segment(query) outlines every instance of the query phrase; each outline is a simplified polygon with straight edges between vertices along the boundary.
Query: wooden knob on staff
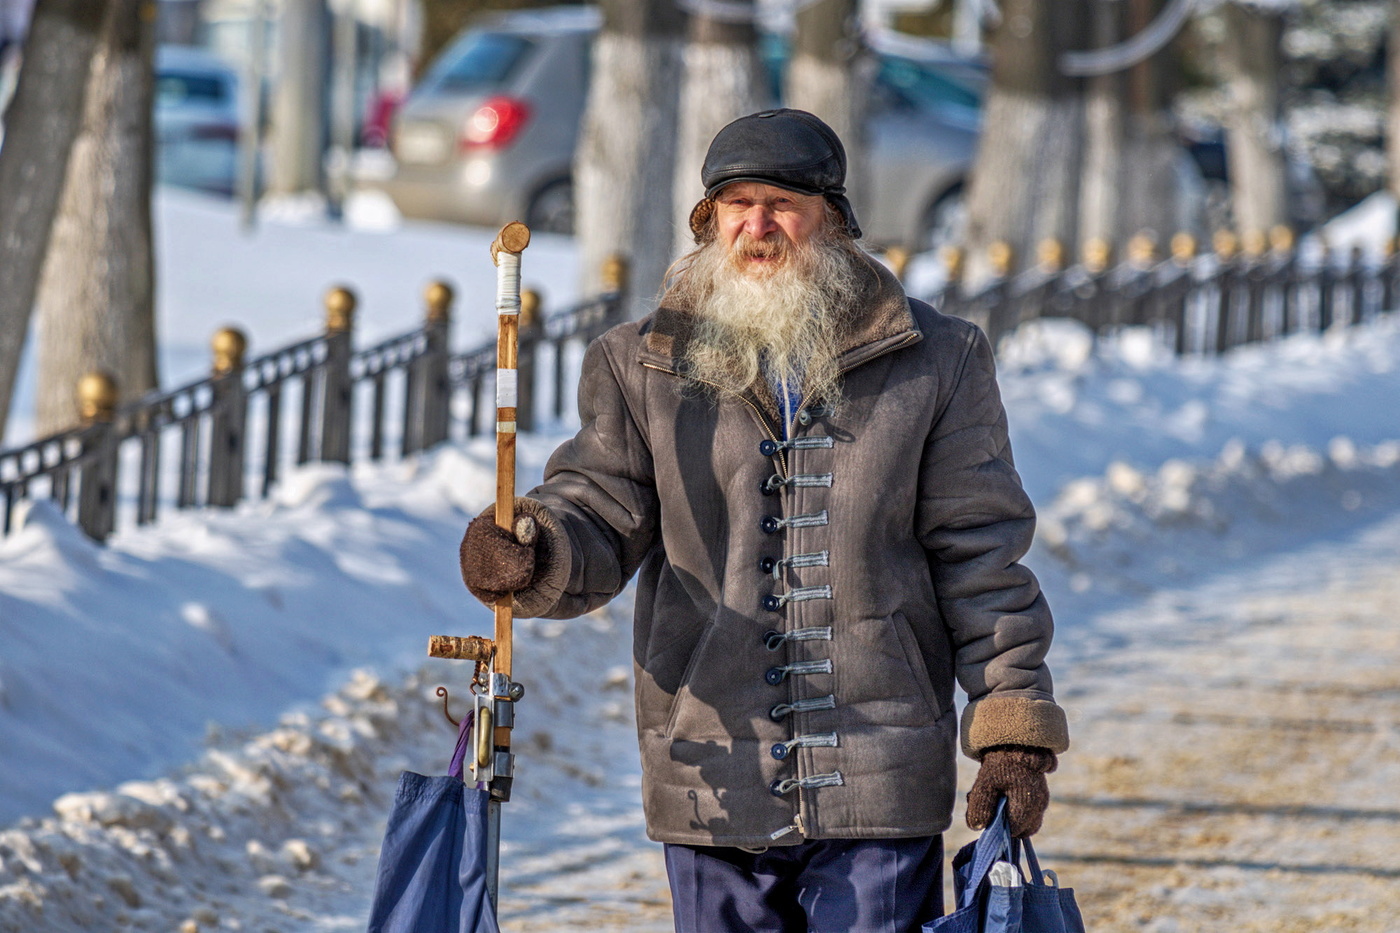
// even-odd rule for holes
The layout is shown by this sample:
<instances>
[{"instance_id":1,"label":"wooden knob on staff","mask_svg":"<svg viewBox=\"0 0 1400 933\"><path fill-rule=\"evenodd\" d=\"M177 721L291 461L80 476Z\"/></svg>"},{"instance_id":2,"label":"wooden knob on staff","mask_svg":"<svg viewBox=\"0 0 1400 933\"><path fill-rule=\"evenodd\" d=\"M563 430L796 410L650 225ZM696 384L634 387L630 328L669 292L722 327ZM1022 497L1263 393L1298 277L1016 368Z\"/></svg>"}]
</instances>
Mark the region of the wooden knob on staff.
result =
<instances>
[{"instance_id":1,"label":"wooden knob on staff","mask_svg":"<svg viewBox=\"0 0 1400 933\"><path fill-rule=\"evenodd\" d=\"M504 226L491 246L491 252L493 263L499 264L498 253L504 252L517 254L523 252L530 242L530 230L525 224L518 222L510 222Z\"/></svg>"},{"instance_id":2,"label":"wooden knob on staff","mask_svg":"<svg viewBox=\"0 0 1400 933\"><path fill-rule=\"evenodd\" d=\"M460 660L468 660L484 663L490 662L495 649L494 643L489 639L477 636L460 637L456 636L435 635L430 637L428 651L430 657Z\"/></svg>"}]
</instances>

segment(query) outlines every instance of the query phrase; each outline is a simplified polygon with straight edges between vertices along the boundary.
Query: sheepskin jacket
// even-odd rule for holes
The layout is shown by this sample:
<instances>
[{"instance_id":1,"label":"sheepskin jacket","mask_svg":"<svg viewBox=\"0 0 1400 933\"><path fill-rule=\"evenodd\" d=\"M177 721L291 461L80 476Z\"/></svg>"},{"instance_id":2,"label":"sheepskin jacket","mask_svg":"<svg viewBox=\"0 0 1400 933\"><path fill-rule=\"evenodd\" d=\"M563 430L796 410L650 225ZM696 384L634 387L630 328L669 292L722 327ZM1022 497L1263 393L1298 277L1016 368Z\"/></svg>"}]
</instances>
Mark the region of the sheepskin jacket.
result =
<instances>
[{"instance_id":1,"label":"sheepskin jacket","mask_svg":"<svg viewBox=\"0 0 1400 933\"><path fill-rule=\"evenodd\" d=\"M954 805L958 735L954 680L967 694L960 745L974 759L987 747L1012 743L1064 751L1069 733L1044 660L1052 638L1052 618L1034 575L1019 562L1031 544L1035 518L1014 466L989 343L975 326L906 297L897 280L870 261L864 313L845 344L843 398L834 408L803 406L786 440L772 391L759 384L743 399L688 388L679 371L694 316L671 300L646 319L613 328L587 349L579 390L580 432L551 456L543 483L518 502L542 529L536 577L515 599L520 616L574 617L605 604L637 573L634 635L635 697L648 834L661 842L753 847L794 844L813 839L925 836L948 828Z\"/></svg>"}]
</instances>

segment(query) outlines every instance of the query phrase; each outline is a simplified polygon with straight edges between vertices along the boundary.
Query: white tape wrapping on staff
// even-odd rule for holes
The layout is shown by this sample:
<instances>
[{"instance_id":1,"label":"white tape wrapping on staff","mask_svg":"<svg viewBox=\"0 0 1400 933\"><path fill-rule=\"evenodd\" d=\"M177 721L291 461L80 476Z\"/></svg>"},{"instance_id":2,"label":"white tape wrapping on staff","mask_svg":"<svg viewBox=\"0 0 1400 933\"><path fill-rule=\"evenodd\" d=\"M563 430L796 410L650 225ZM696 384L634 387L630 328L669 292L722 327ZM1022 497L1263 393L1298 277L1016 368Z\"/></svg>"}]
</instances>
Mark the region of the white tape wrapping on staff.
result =
<instances>
[{"instance_id":1,"label":"white tape wrapping on staff","mask_svg":"<svg viewBox=\"0 0 1400 933\"><path fill-rule=\"evenodd\" d=\"M497 408L518 407L518 369L503 369L497 368L496 392Z\"/></svg>"},{"instance_id":2,"label":"white tape wrapping on staff","mask_svg":"<svg viewBox=\"0 0 1400 933\"><path fill-rule=\"evenodd\" d=\"M520 314L520 254L501 251L497 255L497 287L496 306L498 314Z\"/></svg>"}]
</instances>

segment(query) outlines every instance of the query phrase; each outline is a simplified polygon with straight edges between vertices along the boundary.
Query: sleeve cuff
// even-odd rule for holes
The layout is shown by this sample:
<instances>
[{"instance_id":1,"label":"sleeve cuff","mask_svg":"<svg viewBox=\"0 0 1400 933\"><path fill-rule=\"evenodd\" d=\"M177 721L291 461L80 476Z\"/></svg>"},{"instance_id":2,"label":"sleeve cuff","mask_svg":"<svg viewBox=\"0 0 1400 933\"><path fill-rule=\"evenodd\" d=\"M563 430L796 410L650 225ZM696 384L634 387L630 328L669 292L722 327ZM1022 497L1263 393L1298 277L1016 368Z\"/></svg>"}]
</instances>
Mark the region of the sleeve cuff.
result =
<instances>
[{"instance_id":1,"label":"sleeve cuff","mask_svg":"<svg viewBox=\"0 0 1400 933\"><path fill-rule=\"evenodd\" d=\"M1021 745L1047 749L1056 754L1063 753L1069 746L1068 726L1064 712L1054 701L1018 696L989 696L969 704L963 714L961 726L961 743L964 754L977 761L985 749L1000 745Z\"/></svg>"}]
</instances>

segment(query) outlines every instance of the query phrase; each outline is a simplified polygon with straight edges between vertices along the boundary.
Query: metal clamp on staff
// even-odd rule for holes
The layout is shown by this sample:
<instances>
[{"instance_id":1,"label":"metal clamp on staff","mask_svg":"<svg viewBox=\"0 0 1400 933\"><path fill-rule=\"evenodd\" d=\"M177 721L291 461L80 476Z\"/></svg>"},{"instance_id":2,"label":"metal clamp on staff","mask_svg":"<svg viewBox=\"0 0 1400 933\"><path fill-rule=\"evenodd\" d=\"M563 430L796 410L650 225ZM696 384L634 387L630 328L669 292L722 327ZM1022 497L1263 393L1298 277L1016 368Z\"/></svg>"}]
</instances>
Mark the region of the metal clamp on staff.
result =
<instances>
[{"instance_id":1,"label":"metal clamp on staff","mask_svg":"<svg viewBox=\"0 0 1400 933\"><path fill-rule=\"evenodd\" d=\"M515 704L522 696L525 688L512 680L513 595L506 593L494 606L494 640L475 637L432 636L429 646L429 656L475 661L475 747L470 757L473 780L489 784L487 864L487 888L492 903L497 904L500 837L500 803L510 800L514 757L510 750ZM504 226L490 248L497 271L496 305L498 316L497 389L497 478L495 520L500 527L513 530L515 519L516 428L518 397L518 353L520 302L520 255L530 242L530 231L523 223L513 222Z\"/></svg>"}]
</instances>

